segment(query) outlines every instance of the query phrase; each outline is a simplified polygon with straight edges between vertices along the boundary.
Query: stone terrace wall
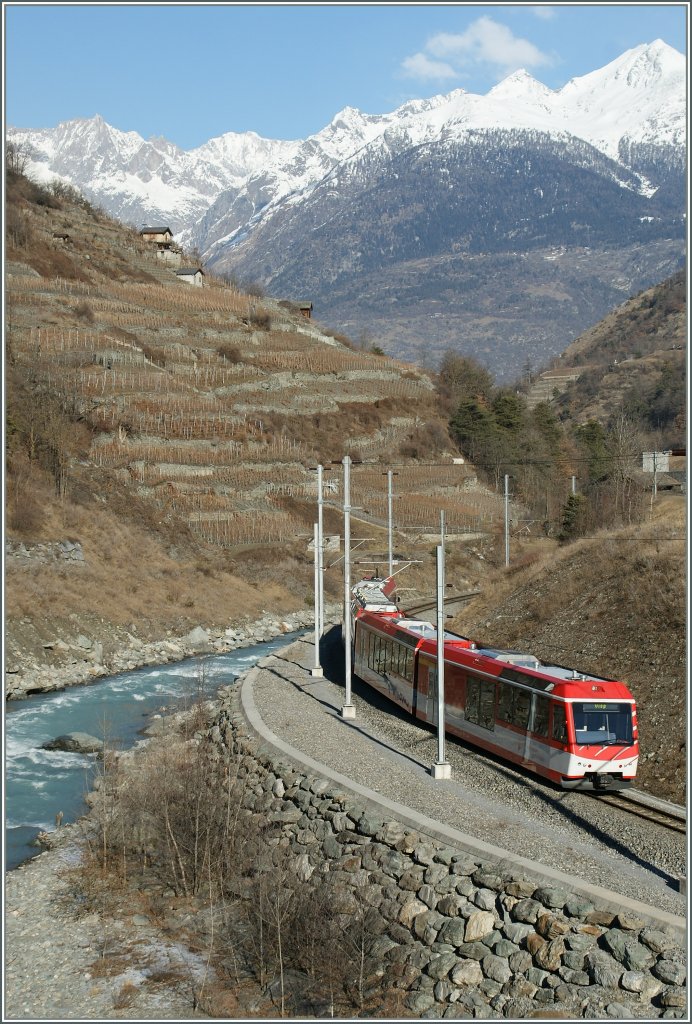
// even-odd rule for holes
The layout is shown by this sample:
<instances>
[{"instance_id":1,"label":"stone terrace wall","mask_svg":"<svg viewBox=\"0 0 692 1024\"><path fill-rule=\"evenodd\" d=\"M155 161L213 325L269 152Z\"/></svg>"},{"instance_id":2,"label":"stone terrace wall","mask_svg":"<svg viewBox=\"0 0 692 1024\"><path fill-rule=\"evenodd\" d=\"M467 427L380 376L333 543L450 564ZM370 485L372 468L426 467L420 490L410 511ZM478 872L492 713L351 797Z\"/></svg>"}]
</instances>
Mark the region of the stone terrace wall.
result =
<instances>
[{"instance_id":1,"label":"stone terrace wall","mask_svg":"<svg viewBox=\"0 0 692 1024\"><path fill-rule=\"evenodd\" d=\"M686 1019L686 956L673 929L654 927L629 913L613 914L570 892L533 882L524 875L456 851L393 820L385 820L330 780L308 774L276 752L266 750L247 725L240 704L240 685L222 689L220 711L208 731L214 758L239 758L246 789L243 812L280 825L283 841L293 851L295 872L305 882L328 872L337 875L344 897L337 912L352 913L357 889L370 907L365 921L376 937L378 955L407 993L404 1003L413 1016L424 1018L524 1018L536 1015L569 1018Z\"/></svg>"}]
</instances>

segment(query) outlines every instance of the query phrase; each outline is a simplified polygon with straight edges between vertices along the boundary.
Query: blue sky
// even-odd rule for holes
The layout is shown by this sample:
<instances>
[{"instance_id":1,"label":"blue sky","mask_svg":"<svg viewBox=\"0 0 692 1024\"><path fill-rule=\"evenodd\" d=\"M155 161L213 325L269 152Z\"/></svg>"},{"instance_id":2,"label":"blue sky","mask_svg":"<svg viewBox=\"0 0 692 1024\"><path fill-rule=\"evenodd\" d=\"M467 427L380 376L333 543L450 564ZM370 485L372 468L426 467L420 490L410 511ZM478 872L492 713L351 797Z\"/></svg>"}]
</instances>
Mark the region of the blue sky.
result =
<instances>
[{"instance_id":1,"label":"blue sky","mask_svg":"<svg viewBox=\"0 0 692 1024\"><path fill-rule=\"evenodd\" d=\"M560 88L570 79L604 66L628 49L659 38L686 54L688 4L394 4L114 4L4 3L5 123L26 128L52 128L61 121L98 115L120 130L137 132L144 137L163 136L187 150L228 131L254 131L268 138L304 138L322 129L343 106L354 106L369 114L390 112L407 100L445 93L457 88L481 94L519 66L551 88Z\"/></svg>"}]
</instances>

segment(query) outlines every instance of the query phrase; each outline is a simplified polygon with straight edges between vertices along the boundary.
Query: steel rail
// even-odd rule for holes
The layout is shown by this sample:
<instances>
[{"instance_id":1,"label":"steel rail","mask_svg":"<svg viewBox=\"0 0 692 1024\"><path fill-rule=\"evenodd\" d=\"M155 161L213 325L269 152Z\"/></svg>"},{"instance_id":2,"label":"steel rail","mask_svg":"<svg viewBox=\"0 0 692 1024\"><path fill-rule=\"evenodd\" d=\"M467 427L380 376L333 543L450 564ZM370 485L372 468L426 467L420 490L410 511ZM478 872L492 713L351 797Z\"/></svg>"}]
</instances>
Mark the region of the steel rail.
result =
<instances>
[{"instance_id":1,"label":"steel rail","mask_svg":"<svg viewBox=\"0 0 692 1024\"><path fill-rule=\"evenodd\" d=\"M686 833L686 808L654 797L636 790L623 790L615 792L595 792L591 794L600 801L657 824L679 833Z\"/></svg>"}]
</instances>

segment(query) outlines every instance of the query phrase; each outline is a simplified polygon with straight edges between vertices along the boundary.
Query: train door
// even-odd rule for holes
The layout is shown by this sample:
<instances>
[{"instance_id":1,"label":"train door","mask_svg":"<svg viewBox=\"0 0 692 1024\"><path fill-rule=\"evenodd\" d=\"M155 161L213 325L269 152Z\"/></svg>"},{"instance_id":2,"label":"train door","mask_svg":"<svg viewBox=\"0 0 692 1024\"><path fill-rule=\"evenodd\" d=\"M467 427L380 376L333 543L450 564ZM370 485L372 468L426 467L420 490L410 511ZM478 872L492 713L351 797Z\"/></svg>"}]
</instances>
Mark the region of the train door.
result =
<instances>
[{"instance_id":1,"label":"train door","mask_svg":"<svg viewBox=\"0 0 692 1024\"><path fill-rule=\"evenodd\" d=\"M435 663L419 655L417 661L417 667L415 677L415 691L414 712L416 716L430 722L436 722L437 688L437 675ZM431 717L434 713L436 718Z\"/></svg>"},{"instance_id":2,"label":"train door","mask_svg":"<svg viewBox=\"0 0 692 1024\"><path fill-rule=\"evenodd\" d=\"M438 674L436 665L430 665L428 671L428 687L426 705L426 719L434 726L438 726Z\"/></svg>"},{"instance_id":3,"label":"train door","mask_svg":"<svg viewBox=\"0 0 692 1024\"><path fill-rule=\"evenodd\" d=\"M550 703L548 698L543 694L533 693L530 696L530 706L528 710L528 726L525 733L523 763L528 766L534 767L538 764L543 763L545 759L545 740L548 735L549 709ZM527 700L529 695L525 694Z\"/></svg>"}]
</instances>

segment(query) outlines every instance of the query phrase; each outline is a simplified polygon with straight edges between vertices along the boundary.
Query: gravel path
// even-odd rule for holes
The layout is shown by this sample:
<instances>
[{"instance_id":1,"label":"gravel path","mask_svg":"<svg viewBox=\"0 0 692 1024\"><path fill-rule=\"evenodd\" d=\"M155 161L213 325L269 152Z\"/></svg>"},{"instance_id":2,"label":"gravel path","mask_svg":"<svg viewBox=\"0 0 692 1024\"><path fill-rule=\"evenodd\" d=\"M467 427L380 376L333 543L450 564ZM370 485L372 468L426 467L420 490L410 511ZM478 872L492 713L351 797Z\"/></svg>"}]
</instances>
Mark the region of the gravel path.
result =
<instances>
[{"instance_id":1,"label":"gravel path","mask_svg":"<svg viewBox=\"0 0 692 1024\"><path fill-rule=\"evenodd\" d=\"M345 692L343 686L327 677L338 677L338 654L327 644L322 661L327 678L310 677L302 670L314 666L314 647L308 639L294 643L282 656L265 659L253 685L254 704L267 727L279 737L308 756L388 798L476 838L553 869L681 917L686 914L686 898L677 889L677 878L686 871L686 838L602 804L588 793L564 792L543 784L529 775L453 741L446 743L446 757L452 768L452 780L433 780L428 771L437 758L437 736L431 729L420 726L356 680L352 696L357 718L351 722L340 718Z\"/></svg>"}]
</instances>

